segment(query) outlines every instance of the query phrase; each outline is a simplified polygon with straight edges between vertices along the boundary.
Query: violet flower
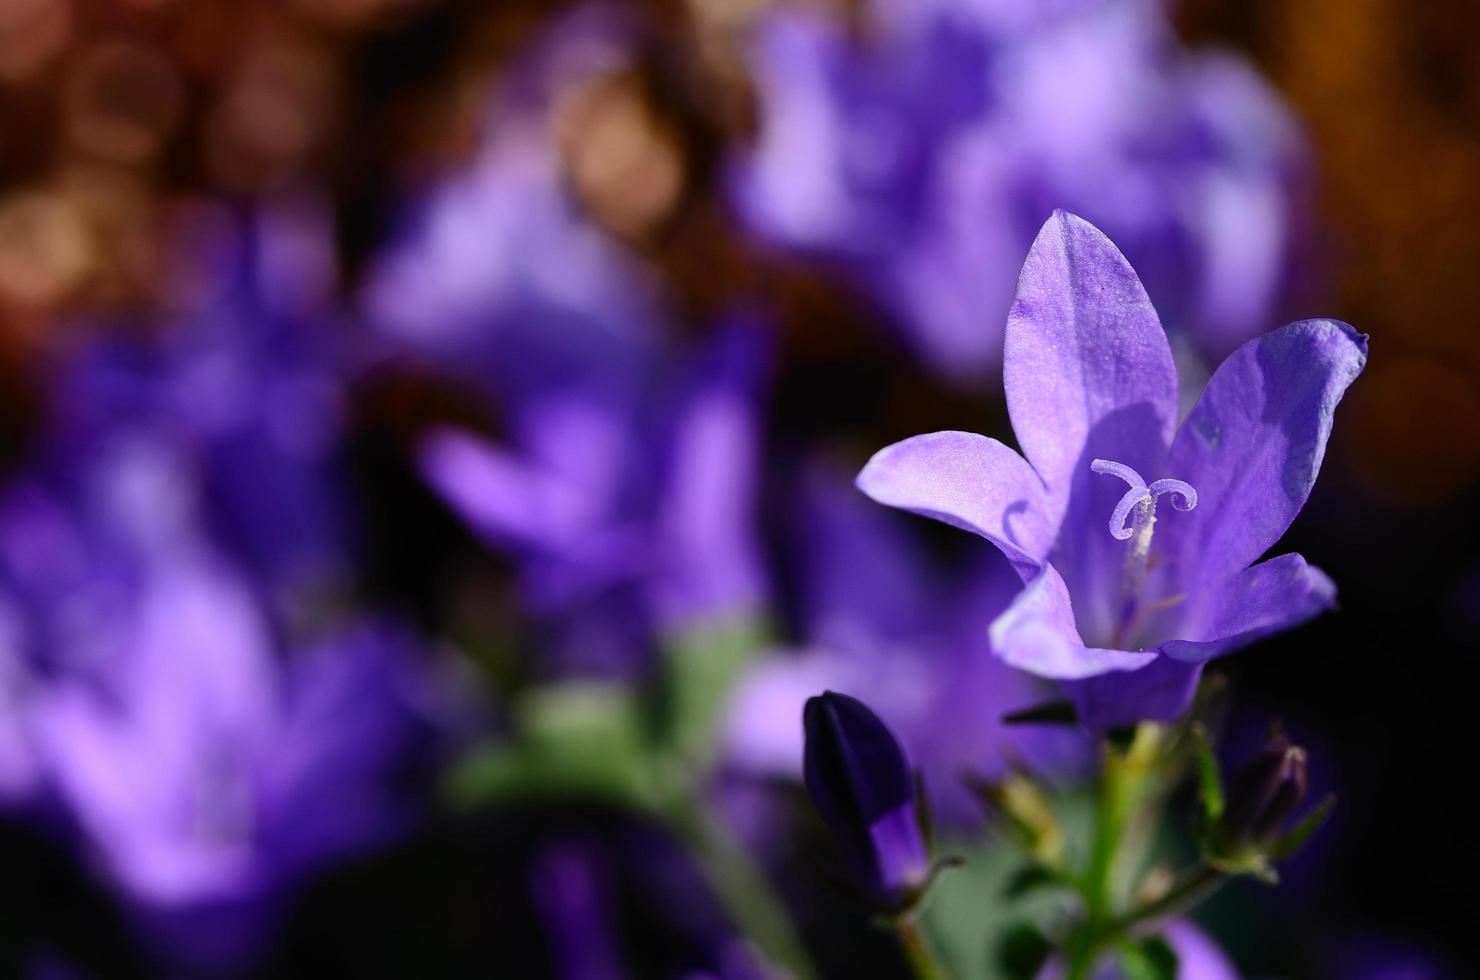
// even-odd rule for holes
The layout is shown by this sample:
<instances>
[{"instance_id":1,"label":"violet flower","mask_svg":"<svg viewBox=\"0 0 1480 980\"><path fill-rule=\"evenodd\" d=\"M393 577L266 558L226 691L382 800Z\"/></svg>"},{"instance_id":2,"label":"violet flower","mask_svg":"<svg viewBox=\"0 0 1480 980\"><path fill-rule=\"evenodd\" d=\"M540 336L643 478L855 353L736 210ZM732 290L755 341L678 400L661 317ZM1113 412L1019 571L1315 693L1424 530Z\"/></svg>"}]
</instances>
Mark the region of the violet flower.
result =
<instances>
[{"instance_id":1,"label":"violet flower","mask_svg":"<svg viewBox=\"0 0 1480 980\"><path fill-rule=\"evenodd\" d=\"M998 366L1002 348L998 326L1012 296L1012 270L1049 207L1064 205L1092 219L1120 242L1159 296L1168 328L1206 357L1217 359L1264 327L1283 296L1300 215L1296 194L1305 154L1296 126L1277 96L1249 65L1229 55L1185 52L1159 4L1142 0L1026 4L947 0L874 0L862 40L822 16L778 13L761 24L752 58L761 102L761 135L754 153L734 167L734 191L741 214L766 237L829 258L895 317L906 339L926 363L952 379L977 379Z\"/></svg>"},{"instance_id":2,"label":"violet flower","mask_svg":"<svg viewBox=\"0 0 1480 980\"><path fill-rule=\"evenodd\" d=\"M1027 460L996 440L960 431L917 436L879 451L857 478L860 489L882 503L930 516L986 537L1010 559L1026 587L990 628L994 651L1011 665L1064 682L1086 723L1095 728L1180 715L1206 661L1310 618L1334 604L1334 584L1297 554L1254 563L1279 539L1304 504L1319 470L1337 401L1366 363L1366 338L1338 320L1301 320L1245 344L1222 364L1177 430L1178 379L1159 319L1132 268L1104 235L1080 218L1058 211L1044 226L1027 257L1006 330L1005 383L1009 412Z\"/></svg>"},{"instance_id":3,"label":"violet flower","mask_svg":"<svg viewBox=\"0 0 1480 980\"><path fill-rule=\"evenodd\" d=\"M929 879L930 863L918 820L914 776L895 736L871 710L855 698L829 691L808 700L802 716L806 736L804 769L807 792L824 820L843 841L853 861L863 873L872 895L891 908L907 902Z\"/></svg>"},{"instance_id":4,"label":"violet flower","mask_svg":"<svg viewBox=\"0 0 1480 980\"><path fill-rule=\"evenodd\" d=\"M661 370L644 386L616 384L608 377L578 373L573 380L536 387L509 400L515 431L514 445L503 447L466 432L445 430L432 434L421 449L421 469L427 480L485 543L516 558L525 603L537 618L559 622L567 633L565 670L624 673L659 639L678 639L691 631L730 625L756 612L765 591L753 524L759 447L754 401L760 361L755 326L737 321L700 360L663 391Z\"/></svg>"}]
</instances>

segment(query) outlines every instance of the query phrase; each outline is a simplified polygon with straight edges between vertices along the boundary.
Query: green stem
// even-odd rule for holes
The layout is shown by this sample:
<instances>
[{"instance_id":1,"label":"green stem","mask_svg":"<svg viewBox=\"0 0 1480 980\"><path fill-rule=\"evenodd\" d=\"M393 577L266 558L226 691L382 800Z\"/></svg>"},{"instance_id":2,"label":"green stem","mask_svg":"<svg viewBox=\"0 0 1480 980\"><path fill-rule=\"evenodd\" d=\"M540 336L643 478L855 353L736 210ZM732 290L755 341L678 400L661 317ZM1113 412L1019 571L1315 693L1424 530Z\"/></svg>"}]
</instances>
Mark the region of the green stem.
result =
<instances>
[{"instance_id":1,"label":"green stem","mask_svg":"<svg viewBox=\"0 0 1480 980\"><path fill-rule=\"evenodd\" d=\"M895 917L894 924L896 933L916 980L945 980L948 976L933 948L926 933L915 915L903 914Z\"/></svg>"},{"instance_id":2,"label":"green stem","mask_svg":"<svg viewBox=\"0 0 1480 980\"><path fill-rule=\"evenodd\" d=\"M694 854L705 877L737 927L757 944L764 956L793 980L810 980L815 974L807 954L795 933L779 899L746 850L717 815L700 806L687 806L670 815L675 826Z\"/></svg>"},{"instance_id":3,"label":"green stem","mask_svg":"<svg viewBox=\"0 0 1480 980\"><path fill-rule=\"evenodd\" d=\"M1113 934L1115 865L1127 824L1146 794L1148 780L1158 754L1161 737L1156 726L1142 725L1138 729L1130 747L1124 754L1106 747L1090 857L1081 887L1086 906L1086 920L1067 945L1067 980L1084 980L1090 975L1097 957Z\"/></svg>"}]
</instances>

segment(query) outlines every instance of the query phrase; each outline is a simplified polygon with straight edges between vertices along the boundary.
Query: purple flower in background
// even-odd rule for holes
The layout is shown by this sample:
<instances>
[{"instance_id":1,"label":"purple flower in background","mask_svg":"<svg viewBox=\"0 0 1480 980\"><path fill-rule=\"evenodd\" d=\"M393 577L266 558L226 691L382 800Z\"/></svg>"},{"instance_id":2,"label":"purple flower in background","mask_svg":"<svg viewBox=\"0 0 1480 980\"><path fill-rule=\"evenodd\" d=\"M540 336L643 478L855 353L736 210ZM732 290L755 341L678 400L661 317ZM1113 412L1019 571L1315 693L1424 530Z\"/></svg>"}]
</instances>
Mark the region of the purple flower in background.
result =
<instances>
[{"instance_id":1,"label":"purple flower in background","mask_svg":"<svg viewBox=\"0 0 1480 980\"><path fill-rule=\"evenodd\" d=\"M0 494L0 673L5 682L0 718L7 754L0 775L9 791L20 771L39 812L68 830L129 902L141 931L159 945L161 958L181 964L239 963L267 926L287 889L324 864L383 840L410 816L398 777L427 729L420 676L405 639L385 627L349 624L308 636L282 618L258 587L263 578L220 546L201 445L149 404L121 398L64 412L44 430L32 457ZM109 392L66 376L66 389Z\"/></svg>"},{"instance_id":2,"label":"purple flower in background","mask_svg":"<svg viewBox=\"0 0 1480 980\"><path fill-rule=\"evenodd\" d=\"M54 457L84 456L132 431L191 448L191 480L202 486L200 521L255 577L274 602L292 608L328 590L342 587L351 574L348 494L335 455L342 430L345 377L349 368L349 334L315 297L329 288L310 274L314 264L295 256L314 249L315 236L328 235L324 216L306 207L257 213L240 233L229 225L213 230L231 244L221 247L220 289L189 311L126 333L120 323L64 354L54 366L53 402L45 440Z\"/></svg>"},{"instance_id":3,"label":"purple flower in background","mask_svg":"<svg viewBox=\"0 0 1480 980\"><path fill-rule=\"evenodd\" d=\"M1039 4L945 0L924 4L881 0L868 6L870 34L861 40L824 19L782 13L763 24L753 58L761 94L763 131L755 154L736 168L735 190L743 216L768 237L833 258L894 315L921 357L947 375L971 380L997 365L1002 347L996 328L1011 299L1015 264L1048 209L1061 205L1088 216L1121 243L1162 301L1169 328L1209 357L1221 357L1268 322L1283 292L1298 214L1294 193L1305 155L1294 124L1275 95L1248 65L1226 54L1189 54L1180 49L1160 4L1148 0Z\"/></svg>"},{"instance_id":4,"label":"purple flower in background","mask_svg":"<svg viewBox=\"0 0 1480 980\"><path fill-rule=\"evenodd\" d=\"M1009 414L1027 460L996 440L963 432L942 432L913 438L879 451L862 471L857 485L875 500L944 521L988 538L1008 557L1027 586L991 627L992 648L1010 665L1065 682L1085 722L1095 728L1180 714L1206 661L1312 617L1334 603L1334 585L1294 553L1254 564L1282 535L1309 496L1322 459L1336 404L1366 363L1366 338L1338 320L1302 320L1247 343L1220 365L1197 404L1177 430L1178 379L1159 319L1134 271L1106 237L1084 220L1056 211L1028 253L1006 331L1005 381ZM1157 520L1158 496L1173 501Z\"/></svg>"},{"instance_id":5,"label":"purple flower in background","mask_svg":"<svg viewBox=\"0 0 1480 980\"><path fill-rule=\"evenodd\" d=\"M592 361L618 374L631 359L631 349L653 341L663 323L656 281L637 259L593 224L570 193L554 133L560 101L589 81L615 71L631 60L631 39L611 8L593 7L561 20L510 67L491 96L483 143L472 166L442 181L404 217L399 239L376 259L360 301L367 318L385 337L436 357L446 369L470 381L487 383L489 371L513 373L508 347L524 348L534 323L540 332L557 336L580 335Z\"/></svg>"},{"instance_id":6,"label":"purple flower in background","mask_svg":"<svg viewBox=\"0 0 1480 980\"><path fill-rule=\"evenodd\" d=\"M559 622L567 632L565 669L625 672L653 645L653 637L673 640L692 630L727 625L754 613L763 599L763 577L753 528L759 445L754 403L760 361L757 328L742 320L724 331L696 368L665 388L664 363L653 361L654 374L645 385L615 385L610 377L584 374L506 397L513 421L513 443L505 448L459 430L434 433L422 446L421 467L428 481L486 544L515 556L527 605L537 616ZM613 631L613 617L627 629Z\"/></svg>"},{"instance_id":7,"label":"purple flower in background","mask_svg":"<svg viewBox=\"0 0 1480 980\"><path fill-rule=\"evenodd\" d=\"M864 874L871 894L889 907L907 902L927 881L931 866L919 824L914 776L895 736L866 705L850 696L826 692L807 701L803 714L805 737L804 777L808 793L823 819L844 842L853 861Z\"/></svg>"},{"instance_id":8,"label":"purple flower in background","mask_svg":"<svg viewBox=\"0 0 1480 980\"><path fill-rule=\"evenodd\" d=\"M1037 772L1056 773L1073 767L1084 753L1084 741L1075 731L1045 726L1005 726L1003 715L1044 700L1043 682L991 656L989 625L1010 603L1022 585L1007 563L995 554L983 554L963 568L944 575L897 517L867 503L824 471L803 482L787 537L798 604L796 650L781 649L751 665L733 695L726 724L727 761L738 773L800 779L803 758L802 733L794 721L810 696L825 688L849 694L872 706L898 735L910 758L921 771L935 814L944 821L965 825L980 818L980 803L960 782L964 771L995 779L1002 771L1008 755L1029 761Z\"/></svg>"},{"instance_id":9,"label":"purple flower in background","mask_svg":"<svg viewBox=\"0 0 1480 980\"><path fill-rule=\"evenodd\" d=\"M35 741L43 772L91 851L135 904L146 930L162 939L166 958L205 962L245 957L270 921L274 901L306 872L382 841L410 816L387 786L421 724L407 697L412 664L396 634L367 628L347 630L282 662L260 609L241 581L207 557L179 557L148 569L132 616L110 624L118 648L106 663L52 678L31 705Z\"/></svg>"}]
</instances>

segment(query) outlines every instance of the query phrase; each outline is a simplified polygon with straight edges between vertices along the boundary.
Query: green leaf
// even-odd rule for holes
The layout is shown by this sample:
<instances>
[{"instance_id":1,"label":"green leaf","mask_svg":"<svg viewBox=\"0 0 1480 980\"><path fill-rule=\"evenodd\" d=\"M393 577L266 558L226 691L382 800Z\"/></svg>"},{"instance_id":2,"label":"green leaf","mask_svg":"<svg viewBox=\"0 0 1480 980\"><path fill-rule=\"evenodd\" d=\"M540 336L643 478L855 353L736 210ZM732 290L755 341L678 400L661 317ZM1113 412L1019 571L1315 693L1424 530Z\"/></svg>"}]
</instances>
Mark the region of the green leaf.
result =
<instances>
[{"instance_id":1,"label":"green leaf","mask_svg":"<svg viewBox=\"0 0 1480 980\"><path fill-rule=\"evenodd\" d=\"M966 786L993 811L1006 819L1006 823L1018 845L1042 864L1051 868L1061 868L1065 854L1065 837L1053 799L1047 790L1026 773L1014 770L1000 780L992 781L974 777L966 777Z\"/></svg>"},{"instance_id":2,"label":"green leaf","mask_svg":"<svg viewBox=\"0 0 1480 980\"><path fill-rule=\"evenodd\" d=\"M1121 948L1121 966L1127 980L1177 980L1179 964L1177 955L1163 938L1157 937L1137 943L1126 943Z\"/></svg>"},{"instance_id":3,"label":"green leaf","mask_svg":"<svg viewBox=\"0 0 1480 980\"><path fill-rule=\"evenodd\" d=\"M515 704L515 733L510 741L478 749L453 766L447 789L454 802L469 806L495 801L522 800L595 800L648 808L656 807L660 799L650 746L645 737L640 708L632 692L620 685L585 682L571 682L530 690Z\"/></svg>"},{"instance_id":4,"label":"green leaf","mask_svg":"<svg viewBox=\"0 0 1480 980\"><path fill-rule=\"evenodd\" d=\"M1200 794L1204 814L1210 825L1221 817L1224 810L1224 801L1220 771L1207 730L1201 723L1194 723L1191 728L1196 754Z\"/></svg>"},{"instance_id":5,"label":"green leaf","mask_svg":"<svg viewBox=\"0 0 1480 980\"><path fill-rule=\"evenodd\" d=\"M723 626L695 630L668 643L664 651L664 670L657 717L658 740L663 747L672 751L690 763L708 764L715 749L715 721L723 716L723 708L734 683L744 668L764 645L767 632L762 623L754 620L744 620Z\"/></svg>"}]
</instances>

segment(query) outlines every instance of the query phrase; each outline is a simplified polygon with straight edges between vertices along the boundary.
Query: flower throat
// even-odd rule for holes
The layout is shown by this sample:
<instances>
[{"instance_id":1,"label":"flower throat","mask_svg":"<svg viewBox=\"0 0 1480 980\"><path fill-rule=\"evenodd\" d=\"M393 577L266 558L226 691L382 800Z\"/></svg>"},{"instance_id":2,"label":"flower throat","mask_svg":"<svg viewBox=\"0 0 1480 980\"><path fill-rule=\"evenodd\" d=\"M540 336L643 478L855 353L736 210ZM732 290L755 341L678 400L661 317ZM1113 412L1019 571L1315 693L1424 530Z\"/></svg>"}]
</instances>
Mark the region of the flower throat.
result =
<instances>
[{"instance_id":1,"label":"flower throat","mask_svg":"<svg viewBox=\"0 0 1480 980\"><path fill-rule=\"evenodd\" d=\"M1198 501L1197 490L1185 481L1167 478L1149 484L1130 466L1111 460L1093 459L1090 466L1093 473L1113 475L1125 481L1130 486L1116 506L1109 521L1109 531L1115 539L1128 542L1122 575L1122 606L1110 644L1112 648L1122 648L1146 614L1175 605L1182 597L1168 597L1143 608L1141 598L1150 558L1150 549L1156 521L1156 501L1162 494L1171 494L1174 509L1186 512L1195 508Z\"/></svg>"}]
</instances>

